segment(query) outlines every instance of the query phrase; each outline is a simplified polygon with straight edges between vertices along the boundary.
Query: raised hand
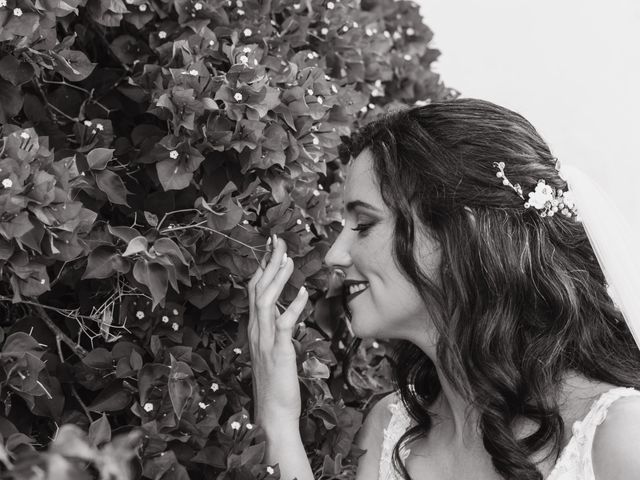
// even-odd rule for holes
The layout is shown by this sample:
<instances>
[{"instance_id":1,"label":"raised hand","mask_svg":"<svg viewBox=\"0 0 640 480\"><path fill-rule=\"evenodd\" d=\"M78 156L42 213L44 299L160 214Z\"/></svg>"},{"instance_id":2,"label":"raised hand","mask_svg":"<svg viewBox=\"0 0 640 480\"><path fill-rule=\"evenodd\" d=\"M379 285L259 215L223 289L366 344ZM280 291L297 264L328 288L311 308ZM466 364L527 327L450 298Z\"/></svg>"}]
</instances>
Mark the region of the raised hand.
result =
<instances>
[{"instance_id":1,"label":"raised hand","mask_svg":"<svg viewBox=\"0 0 640 480\"><path fill-rule=\"evenodd\" d=\"M248 333L253 370L255 412L255 421L266 429L276 429L283 425L298 424L301 411L300 389L298 381L295 349L292 342L293 330L308 298L307 290L303 286L285 312L279 313L276 303L293 271L293 261L286 256L286 243L274 235L272 255L268 262L263 262L251 279L248 286L249 291L250 313Z\"/></svg>"}]
</instances>

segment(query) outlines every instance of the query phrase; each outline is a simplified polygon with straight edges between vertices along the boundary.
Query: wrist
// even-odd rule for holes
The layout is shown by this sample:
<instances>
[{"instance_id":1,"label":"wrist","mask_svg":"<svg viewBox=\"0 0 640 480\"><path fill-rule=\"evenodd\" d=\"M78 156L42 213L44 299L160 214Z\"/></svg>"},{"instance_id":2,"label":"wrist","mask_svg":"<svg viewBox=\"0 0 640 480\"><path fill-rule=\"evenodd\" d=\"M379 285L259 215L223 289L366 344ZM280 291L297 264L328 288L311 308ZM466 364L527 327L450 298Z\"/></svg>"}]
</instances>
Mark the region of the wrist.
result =
<instances>
[{"instance_id":1,"label":"wrist","mask_svg":"<svg viewBox=\"0 0 640 480\"><path fill-rule=\"evenodd\" d=\"M262 428L268 438L273 437L283 437L300 436L300 422L299 418L295 418L277 419L271 418L268 420L264 420L258 423Z\"/></svg>"},{"instance_id":2,"label":"wrist","mask_svg":"<svg viewBox=\"0 0 640 480\"><path fill-rule=\"evenodd\" d=\"M297 425L270 429L267 433L266 438L266 445L264 461L271 465L279 464L281 475L282 480L314 480L313 474L310 463L307 456L299 430L299 426Z\"/></svg>"}]
</instances>

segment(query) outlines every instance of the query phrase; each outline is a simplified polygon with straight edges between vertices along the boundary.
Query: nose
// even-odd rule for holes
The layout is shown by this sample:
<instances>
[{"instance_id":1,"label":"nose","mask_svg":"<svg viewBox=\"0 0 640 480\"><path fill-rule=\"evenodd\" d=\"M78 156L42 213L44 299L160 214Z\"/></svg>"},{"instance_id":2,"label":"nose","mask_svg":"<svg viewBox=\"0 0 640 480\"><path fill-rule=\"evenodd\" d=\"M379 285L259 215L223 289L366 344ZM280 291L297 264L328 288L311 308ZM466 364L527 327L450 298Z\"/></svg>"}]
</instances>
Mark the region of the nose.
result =
<instances>
[{"instance_id":1,"label":"nose","mask_svg":"<svg viewBox=\"0 0 640 480\"><path fill-rule=\"evenodd\" d=\"M349 242L348 235L344 227L342 231L338 236L325 256L324 261L326 265L333 269L341 269L346 272L347 268L351 265L352 261L351 255L349 249Z\"/></svg>"}]
</instances>

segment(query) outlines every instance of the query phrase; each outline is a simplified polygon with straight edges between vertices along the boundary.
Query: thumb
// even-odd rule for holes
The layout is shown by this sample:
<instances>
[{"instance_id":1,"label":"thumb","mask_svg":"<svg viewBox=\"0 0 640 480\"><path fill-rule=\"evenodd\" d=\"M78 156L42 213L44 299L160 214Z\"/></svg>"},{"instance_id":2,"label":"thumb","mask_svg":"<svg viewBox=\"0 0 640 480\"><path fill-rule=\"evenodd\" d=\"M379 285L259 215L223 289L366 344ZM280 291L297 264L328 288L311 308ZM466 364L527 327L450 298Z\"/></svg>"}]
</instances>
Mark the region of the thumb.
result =
<instances>
[{"instance_id":1,"label":"thumb","mask_svg":"<svg viewBox=\"0 0 640 480\"><path fill-rule=\"evenodd\" d=\"M289 306L276 321L275 347L279 346L291 343L293 329L305 306L308 298L308 292L304 286L300 288L300 289L296 297Z\"/></svg>"}]
</instances>

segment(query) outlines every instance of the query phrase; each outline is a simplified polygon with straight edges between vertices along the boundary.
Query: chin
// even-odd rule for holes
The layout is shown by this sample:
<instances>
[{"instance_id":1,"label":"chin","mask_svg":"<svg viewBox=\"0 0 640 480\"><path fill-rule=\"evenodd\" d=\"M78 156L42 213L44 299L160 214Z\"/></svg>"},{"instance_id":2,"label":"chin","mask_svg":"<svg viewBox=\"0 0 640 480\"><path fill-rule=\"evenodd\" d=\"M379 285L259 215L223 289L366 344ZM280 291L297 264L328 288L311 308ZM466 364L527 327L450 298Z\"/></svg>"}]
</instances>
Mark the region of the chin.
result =
<instances>
[{"instance_id":1,"label":"chin","mask_svg":"<svg viewBox=\"0 0 640 480\"><path fill-rule=\"evenodd\" d=\"M357 315L352 316L351 325L353 332L356 337L363 338L377 338L380 332L376 329L369 323L360 319L358 319Z\"/></svg>"}]
</instances>

